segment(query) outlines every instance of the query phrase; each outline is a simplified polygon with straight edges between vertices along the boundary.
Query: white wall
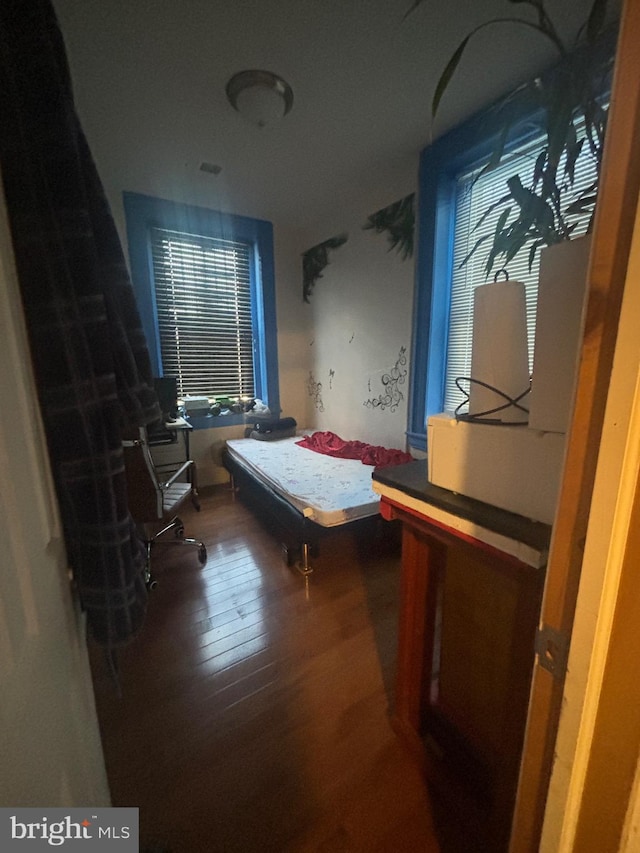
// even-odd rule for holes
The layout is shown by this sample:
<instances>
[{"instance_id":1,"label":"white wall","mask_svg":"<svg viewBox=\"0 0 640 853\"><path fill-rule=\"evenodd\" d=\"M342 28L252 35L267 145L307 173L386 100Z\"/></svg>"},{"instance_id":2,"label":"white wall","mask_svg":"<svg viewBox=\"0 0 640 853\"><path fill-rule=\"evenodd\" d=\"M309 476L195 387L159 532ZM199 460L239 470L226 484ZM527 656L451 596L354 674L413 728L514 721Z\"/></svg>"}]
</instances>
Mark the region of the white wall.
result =
<instances>
[{"instance_id":1,"label":"white wall","mask_svg":"<svg viewBox=\"0 0 640 853\"><path fill-rule=\"evenodd\" d=\"M308 344L311 328L312 316L302 298L303 285L301 247L305 241L299 233L276 226L275 231L275 250L278 344L281 408L283 417L294 417L300 427L307 427L312 421L312 404L306 389L306 383L311 364L311 353Z\"/></svg>"},{"instance_id":2,"label":"white wall","mask_svg":"<svg viewBox=\"0 0 640 853\"><path fill-rule=\"evenodd\" d=\"M305 248L342 233L349 234L344 246L330 252L330 262L313 289L309 305L304 306L310 318L307 345L311 362L305 380L313 409L311 427L335 432L343 438L404 449L409 385L409 366L414 279L414 258L403 260L401 255L390 249L386 233L379 235L362 227L369 215L415 190L417 162L408 162L404 175L394 185L382 188L376 199L353 200L347 214L342 207L339 214L314 235L315 242Z\"/></svg>"},{"instance_id":3,"label":"white wall","mask_svg":"<svg viewBox=\"0 0 640 853\"><path fill-rule=\"evenodd\" d=\"M110 806L110 801L97 722L82 619L72 600L64 547L35 394L3 198L0 198L0 386L4 390L0 415L0 663L0 806Z\"/></svg>"}]
</instances>

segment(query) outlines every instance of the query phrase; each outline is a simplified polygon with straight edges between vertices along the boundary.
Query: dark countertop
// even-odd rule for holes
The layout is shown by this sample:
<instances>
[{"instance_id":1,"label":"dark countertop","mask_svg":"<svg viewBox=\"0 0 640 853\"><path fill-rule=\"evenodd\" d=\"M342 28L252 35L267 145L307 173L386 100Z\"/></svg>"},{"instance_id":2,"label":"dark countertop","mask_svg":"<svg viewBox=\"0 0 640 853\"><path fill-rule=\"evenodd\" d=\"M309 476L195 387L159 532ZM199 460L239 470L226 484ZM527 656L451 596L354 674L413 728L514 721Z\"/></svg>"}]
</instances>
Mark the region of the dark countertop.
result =
<instances>
[{"instance_id":1,"label":"dark countertop","mask_svg":"<svg viewBox=\"0 0 640 853\"><path fill-rule=\"evenodd\" d=\"M428 483L426 460L416 460L409 463L374 470L372 476L373 480L447 512L470 521L487 529L534 548L542 552L548 549L551 535L551 526L538 522Z\"/></svg>"}]
</instances>

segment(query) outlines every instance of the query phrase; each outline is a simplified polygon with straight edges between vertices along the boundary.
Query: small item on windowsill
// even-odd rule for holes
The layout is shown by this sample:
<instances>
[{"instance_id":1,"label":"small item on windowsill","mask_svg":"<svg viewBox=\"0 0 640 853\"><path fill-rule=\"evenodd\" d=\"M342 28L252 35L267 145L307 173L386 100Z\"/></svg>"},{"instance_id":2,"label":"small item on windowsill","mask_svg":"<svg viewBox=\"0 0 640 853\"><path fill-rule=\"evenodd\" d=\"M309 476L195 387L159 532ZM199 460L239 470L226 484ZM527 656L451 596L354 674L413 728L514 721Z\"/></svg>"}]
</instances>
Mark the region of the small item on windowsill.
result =
<instances>
[{"instance_id":1,"label":"small item on windowsill","mask_svg":"<svg viewBox=\"0 0 640 853\"><path fill-rule=\"evenodd\" d=\"M254 398L246 396L231 398L226 396L224 397L217 396L211 400L210 411L212 415L217 416L230 413L237 414L245 414L253 410L256 402Z\"/></svg>"},{"instance_id":2,"label":"small item on windowsill","mask_svg":"<svg viewBox=\"0 0 640 853\"><path fill-rule=\"evenodd\" d=\"M199 416L208 414L210 410L210 403L208 397L204 396L186 395L183 401L184 409L186 415L190 416L194 415Z\"/></svg>"}]
</instances>

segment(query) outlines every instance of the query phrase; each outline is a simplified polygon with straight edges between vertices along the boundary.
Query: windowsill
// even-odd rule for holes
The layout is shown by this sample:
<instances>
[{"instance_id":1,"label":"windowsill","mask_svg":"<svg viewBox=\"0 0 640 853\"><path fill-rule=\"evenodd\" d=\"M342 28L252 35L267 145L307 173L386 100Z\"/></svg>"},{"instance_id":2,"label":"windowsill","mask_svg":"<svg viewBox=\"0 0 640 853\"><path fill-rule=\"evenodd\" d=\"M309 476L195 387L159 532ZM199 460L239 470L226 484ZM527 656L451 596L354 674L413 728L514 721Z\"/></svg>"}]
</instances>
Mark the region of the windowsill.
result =
<instances>
[{"instance_id":1,"label":"windowsill","mask_svg":"<svg viewBox=\"0 0 640 853\"><path fill-rule=\"evenodd\" d=\"M247 424L252 419L245 414L228 413L230 414L211 415L213 414L201 415L193 415L186 417L187 422L196 430L215 428L221 428Z\"/></svg>"},{"instance_id":2,"label":"windowsill","mask_svg":"<svg viewBox=\"0 0 640 853\"><path fill-rule=\"evenodd\" d=\"M419 432L407 431L406 434L409 445L412 449L420 450L426 452L427 450L427 437L426 432Z\"/></svg>"}]
</instances>

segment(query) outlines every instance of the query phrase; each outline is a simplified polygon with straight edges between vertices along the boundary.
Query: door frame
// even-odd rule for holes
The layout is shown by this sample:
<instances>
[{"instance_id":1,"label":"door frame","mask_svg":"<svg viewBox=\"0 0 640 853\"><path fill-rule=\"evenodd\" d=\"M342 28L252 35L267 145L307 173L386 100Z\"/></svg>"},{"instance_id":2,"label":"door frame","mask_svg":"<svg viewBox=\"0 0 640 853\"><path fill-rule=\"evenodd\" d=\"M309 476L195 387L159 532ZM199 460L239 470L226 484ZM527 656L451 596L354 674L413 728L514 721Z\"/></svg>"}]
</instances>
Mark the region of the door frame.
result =
<instances>
[{"instance_id":1,"label":"door frame","mask_svg":"<svg viewBox=\"0 0 640 853\"><path fill-rule=\"evenodd\" d=\"M550 627L568 639L572 634L606 407L640 187L640 79L637 69L637 45L640 40L640 1L626 0L622 13L600 190L587 282L588 291L573 413L549 558L540 624ZM565 687L564 671L555 675L538 665L534 670L527 727L511 836L510 853L533 853L539 849Z\"/></svg>"}]
</instances>

